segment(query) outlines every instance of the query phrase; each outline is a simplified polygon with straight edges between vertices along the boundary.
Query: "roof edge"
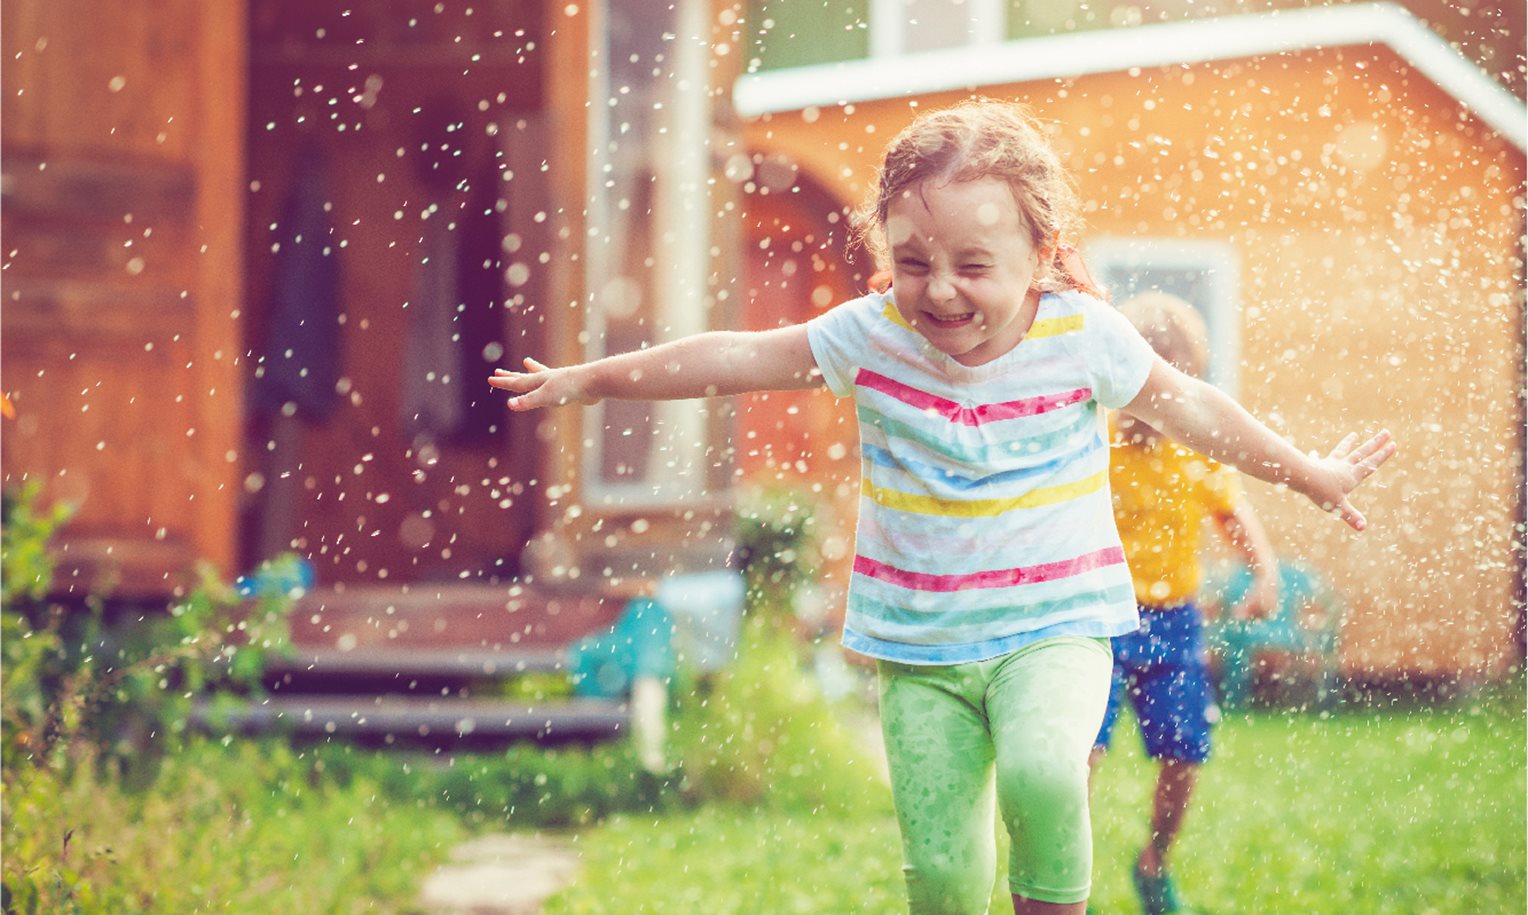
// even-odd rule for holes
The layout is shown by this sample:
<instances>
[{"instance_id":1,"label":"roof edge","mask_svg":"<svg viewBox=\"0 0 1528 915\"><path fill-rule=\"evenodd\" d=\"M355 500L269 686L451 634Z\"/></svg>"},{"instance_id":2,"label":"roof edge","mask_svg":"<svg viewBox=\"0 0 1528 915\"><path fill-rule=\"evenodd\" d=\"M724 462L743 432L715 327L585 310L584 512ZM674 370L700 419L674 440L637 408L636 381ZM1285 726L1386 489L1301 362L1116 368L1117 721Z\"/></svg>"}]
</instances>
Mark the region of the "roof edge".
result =
<instances>
[{"instance_id":1,"label":"roof edge","mask_svg":"<svg viewBox=\"0 0 1528 915\"><path fill-rule=\"evenodd\" d=\"M1521 151L1528 148L1528 107L1403 8L1390 1L1219 17L1070 34L794 68L743 75L734 85L733 100L739 115L750 117L817 106L828 106L1006 84L1270 55L1291 51L1378 44L1386 45Z\"/></svg>"}]
</instances>

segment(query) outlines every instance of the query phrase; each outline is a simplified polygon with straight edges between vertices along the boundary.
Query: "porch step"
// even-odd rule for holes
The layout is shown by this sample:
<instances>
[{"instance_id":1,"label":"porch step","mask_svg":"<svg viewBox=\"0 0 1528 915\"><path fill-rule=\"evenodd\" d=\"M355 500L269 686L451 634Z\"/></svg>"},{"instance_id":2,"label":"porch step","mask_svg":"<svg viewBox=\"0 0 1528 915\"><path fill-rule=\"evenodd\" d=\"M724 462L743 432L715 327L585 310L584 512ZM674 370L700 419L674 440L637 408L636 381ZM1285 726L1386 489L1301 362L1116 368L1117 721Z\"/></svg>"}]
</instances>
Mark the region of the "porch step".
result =
<instances>
[{"instance_id":1,"label":"porch step","mask_svg":"<svg viewBox=\"0 0 1528 915\"><path fill-rule=\"evenodd\" d=\"M272 696L229 707L203 702L193 710L193 722L202 726L246 733L289 732L310 736L323 735L384 738L388 740L531 739L546 741L604 739L623 733L630 720L629 705L622 700L570 699L547 704L510 700L462 699L388 695L352 695L348 696Z\"/></svg>"},{"instance_id":2,"label":"porch step","mask_svg":"<svg viewBox=\"0 0 1528 915\"><path fill-rule=\"evenodd\" d=\"M560 648L540 646L513 649L391 648L361 648L350 650L300 648L291 658L271 658L266 667L268 677L279 678L299 675L307 678L418 676L453 678L507 677L532 672L551 672L565 669L566 652Z\"/></svg>"}]
</instances>

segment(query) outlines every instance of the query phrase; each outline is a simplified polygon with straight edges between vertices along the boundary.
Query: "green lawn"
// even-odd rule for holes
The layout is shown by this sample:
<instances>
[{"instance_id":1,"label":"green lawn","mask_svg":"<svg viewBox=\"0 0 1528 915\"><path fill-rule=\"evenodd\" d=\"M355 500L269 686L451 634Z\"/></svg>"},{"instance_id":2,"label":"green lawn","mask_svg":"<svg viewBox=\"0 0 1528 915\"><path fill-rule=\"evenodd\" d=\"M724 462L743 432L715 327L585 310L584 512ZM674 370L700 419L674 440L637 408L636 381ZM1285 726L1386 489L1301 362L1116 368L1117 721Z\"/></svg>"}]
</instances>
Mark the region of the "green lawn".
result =
<instances>
[{"instance_id":1,"label":"green lawn","mask_svg":"<svg viewBox=\"0 0 1528 915\"><path fill-rule=\"evenodd\" d=\"M1184 897L1209 913L1521 913L1525 903L1525 701L1520 681L1512 687L1445 706L1383 711L1342 711L1326 717L1265 711L1228 719L1216 730L1217 755L1207 767L1178 852L1176 868ZM547 915L604 912L709 912L888 913L902 910L896 827L886 803L848 814L718 805L661 816L616 816L579 834L585 868L579 883L551 901ZM1146 837L1145 815L1153 775L1128 728L1095 784L1094 815L1096 842L1094 909L1102 914L1139 911L1128 878L1129 862ZM992 912L1009 911L1005 895L996 891Z\"/></svg>"}]
</instances>

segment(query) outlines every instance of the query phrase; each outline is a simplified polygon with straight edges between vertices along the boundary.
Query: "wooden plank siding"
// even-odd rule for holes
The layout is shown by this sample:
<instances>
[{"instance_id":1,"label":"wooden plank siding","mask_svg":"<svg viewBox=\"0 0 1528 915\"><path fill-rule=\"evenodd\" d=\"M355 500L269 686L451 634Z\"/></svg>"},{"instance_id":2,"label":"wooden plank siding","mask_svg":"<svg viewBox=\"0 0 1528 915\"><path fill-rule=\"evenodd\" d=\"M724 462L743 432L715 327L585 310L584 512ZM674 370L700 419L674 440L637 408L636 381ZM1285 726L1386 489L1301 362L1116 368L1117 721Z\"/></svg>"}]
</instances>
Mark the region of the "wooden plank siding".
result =
<instances>
[{"instance_id":1,"label":"wooden plank siding","mask_svg":"<svg viewBox=\"0 0 1528 915\"><path fill-rule=\"evenodd\" d=\"M76 501L81 509L64 539L64 578L111 584L120 592L166 592L196 556L231 567L241 394L236 320L242 297L241 251L244 4L130 0L104 6L80 0L19 0L4 7L3 219L5 232L3 382L19 416L5 431L4 477L8 486L30 479L44 482L48 498Z\"/></svg>"}]
</instances>

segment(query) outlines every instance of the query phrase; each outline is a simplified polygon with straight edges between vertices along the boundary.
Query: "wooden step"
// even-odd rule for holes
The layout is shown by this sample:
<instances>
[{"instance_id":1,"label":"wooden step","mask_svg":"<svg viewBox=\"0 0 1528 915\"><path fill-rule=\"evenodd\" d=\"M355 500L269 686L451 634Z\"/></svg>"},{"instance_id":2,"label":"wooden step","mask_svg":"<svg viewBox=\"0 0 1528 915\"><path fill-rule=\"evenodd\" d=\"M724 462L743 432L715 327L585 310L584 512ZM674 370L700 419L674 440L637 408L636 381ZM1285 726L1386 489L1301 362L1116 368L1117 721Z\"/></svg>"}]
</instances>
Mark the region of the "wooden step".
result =
<instances>
[{"instance_id":1,"label":"wooden step","mask_svg":"<svg viewBox=\"0 0 1528 915\"><path fill-rule=\"evenodd\" d=\"M544 703L504 700L359 695L355 696L272 696L229 707L217 707L205 700L193 709L192 722L204 728L248 733L291 732L307 735L364 736L428 740L467 738L559 740L611 738L626 731L631 716L627 702L592 699L573 699Z\"/></svg>"},{"instance_id":2,"label":"wooden step","mask_svg":"<svg viewBox=\"0 0 1528 915\"><path fill-rule=\"evenodd\" d=\"M533 589L520 585L446 584L353 587L311 590L297 601L290 618L292 643L304 652L389 651L398 649L482 651L487 652L559 648L613 624L629 600L622 595Z\"/></svg>"},{"instance_id":3,"label":"wooden step","mask_svg":"<svg viewBox=\"0 0 1528 915\"><path fill-rule=\"evenodd\" d=\"M509 650L393 647L369 647L346 651L331 649L298 649L295 655L285 658L271 657L266 664L267 677L301 676L305 678L378 677L415 677L458 678L505 677L534 672L554 672L566 669L566 652L560 648L537 646Z\"/></svg>"}]
</instances>

